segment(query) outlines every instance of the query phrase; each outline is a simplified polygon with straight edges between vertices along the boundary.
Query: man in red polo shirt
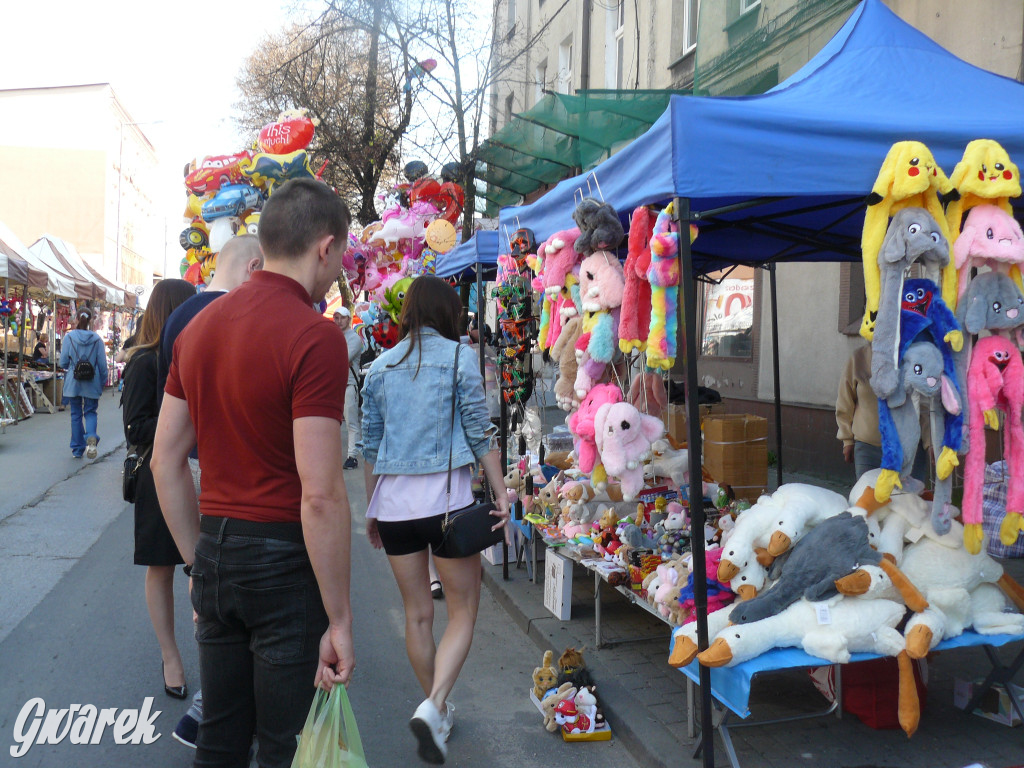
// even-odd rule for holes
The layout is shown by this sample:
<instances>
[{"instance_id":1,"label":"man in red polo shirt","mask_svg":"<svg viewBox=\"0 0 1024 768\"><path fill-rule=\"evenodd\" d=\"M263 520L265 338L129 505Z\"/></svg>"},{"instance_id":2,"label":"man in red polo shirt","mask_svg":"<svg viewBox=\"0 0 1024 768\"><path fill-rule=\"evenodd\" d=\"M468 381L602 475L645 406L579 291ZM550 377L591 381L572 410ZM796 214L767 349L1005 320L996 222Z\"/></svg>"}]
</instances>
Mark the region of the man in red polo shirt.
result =
<instances>
[{"instance_id":1,"label":"man in red polo shirt","mask_svg":"<svg viewBox=\"0 0 1024 768\"><path fill-rule=\"evenodd\" d=\"M340 271L350 218L347 208L326 184L312 179L292 180L275 191L262 212L259 233L266 266L246 283L209 306L186 327L175 344L152 457L152 468L165 518L191 574L205 714L199 730L195 767L244 765L254 729L259 739L260 766L288 768L316 685L346 684L354 665L349 594L350 514L343 474L340 432L347 375L347 349L343 333L310 306L322 299ZM187 458L196 443L203 458L202 519Z\"/></svg>"}]
</instances>

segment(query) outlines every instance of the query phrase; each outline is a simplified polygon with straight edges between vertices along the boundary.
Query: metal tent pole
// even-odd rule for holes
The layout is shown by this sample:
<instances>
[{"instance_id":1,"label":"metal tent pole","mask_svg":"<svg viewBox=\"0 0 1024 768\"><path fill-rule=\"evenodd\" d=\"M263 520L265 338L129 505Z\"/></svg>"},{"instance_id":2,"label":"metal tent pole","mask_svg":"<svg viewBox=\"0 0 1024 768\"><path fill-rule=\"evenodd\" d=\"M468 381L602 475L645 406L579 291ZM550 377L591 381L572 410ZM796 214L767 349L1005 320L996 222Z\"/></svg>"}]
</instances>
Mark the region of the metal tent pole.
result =
<instances>
[{"instance_id":1,"label":"metal tent pole","mask_svg":"<svg viewBox=\"0 0 1024 768\"><path fill-rule=\"evenodd\" d=\"M689 504L691 523L691 548L693 564L695 603L698 631L698 648L702 651L708 647L706 558L703 534L705 522L703 503L700 418L698 391L696 315L696 283L693 272L692 250L689 236L690 202L688 198L675 198L675 215L679 225L679 247L681 294L677 309L679 326L684 330L684 342L680 349L685 357L686 378L685 382L689 461ZM704 768L714 768L714 735L710 673L707 667L700 665L699 673L701 716L702 751Z\"/></svg>"},{"instance_id":2,"label":"metal tent pole","mask_svg":"<svg viewBox=\"0 0 1024 768\"><path fill-rule=\"evenodd\" d=\"M783 485L782 456L782 425L780 379L780 371L777 292L776 272L777 264L771 261L768 266L772 311L771 315L773 344L772 349L774 385L774 401L776 444L777 487Z\"/></svg>"},{"instance_id":3,"label":"metal tent pole","mask_svg":"<svg viewBox=\"0 0 1024 768\"><path fill-rule=\"evenodd\" d=\"M22 401L22 394L24 393L23 382L23 368L24 346L26 310L26 305L28 300L27 289L27 284L23 285L22 303L22 315L19 330L18 357L18 402L26 418L30 415L24 409Z\"/></svg>"},{"instance_id":4,"label":"metal tent pole","mask_svg":"<svg viewBox=\"0 0 1024 768\"><path fill-rule=\"evenodd\" d=\"M4 351L3 374L3 386L5 398L5 402L13 404L10 394L8 375L8 336L9 324L4 324ZM6 434L6 419L7 415L6 408L3 408L3 414L0 418L0 433ZM5 284L4 295L9 301L9 278L5 278ZM15 415L13 409L11 415Z\"/></svg>"}]
</instances>

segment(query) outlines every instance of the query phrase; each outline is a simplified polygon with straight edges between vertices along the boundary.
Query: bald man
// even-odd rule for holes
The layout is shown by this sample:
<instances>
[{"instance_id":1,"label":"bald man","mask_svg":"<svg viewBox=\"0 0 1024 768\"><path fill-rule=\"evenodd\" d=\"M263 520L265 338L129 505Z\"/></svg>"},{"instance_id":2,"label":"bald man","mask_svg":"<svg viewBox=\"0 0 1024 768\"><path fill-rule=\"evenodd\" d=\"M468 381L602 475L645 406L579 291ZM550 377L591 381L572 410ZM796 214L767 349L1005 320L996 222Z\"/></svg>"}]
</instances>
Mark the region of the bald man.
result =
<instances>
[{"instance_id":1,"label":"bald man","mask_svg":"<svg viewBox=\"0 0 1024 768\"><path fill-rule=\"evenodd\" d=\"M158 399L162 402L175 342L181 332L198 313L215 300L248 281L252 274L263 267L263 256L257 236L243 234L228 241L217 256L217 266L213 278L206 290L189 299L171 313L162 331L158 360ZM178 741L194 749L199 723L202 719L202 691L197 689L190 708L179 721L172 735ZM201 473L197 454L194 450L188 458L198 497Z\"/></svg>"}]
</instances>

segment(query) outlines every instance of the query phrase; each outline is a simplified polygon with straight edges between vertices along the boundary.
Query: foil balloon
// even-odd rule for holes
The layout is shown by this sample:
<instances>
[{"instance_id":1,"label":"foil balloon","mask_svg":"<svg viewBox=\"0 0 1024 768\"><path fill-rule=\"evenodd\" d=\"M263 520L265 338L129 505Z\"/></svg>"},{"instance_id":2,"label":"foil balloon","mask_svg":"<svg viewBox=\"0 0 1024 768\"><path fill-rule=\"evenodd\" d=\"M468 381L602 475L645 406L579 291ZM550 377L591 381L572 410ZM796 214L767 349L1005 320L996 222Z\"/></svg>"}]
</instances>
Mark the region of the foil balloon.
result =
<instances>
[{"instance_id":1,"label":"foil balloon","mask_svg":"<svg viewBox=\"0 0 1024 768\"><path fill-rule=\"evenodd\" d=\"M254 154L248 150L229 155L209 156L204 158L195 169L186 176L185 185L193 193L197 195L204 195L218 190L226 184L237 183L242 180L242 166L250 160Z\"/></svg>"},{"instance_id":2,"label":"foil balloon","mask_svg":"<svg viewBox=\"0 0 1024 768\"><path fill-rule=\"evenodd\" d=\"M315 122L303 114L303 110L292 110L281 114L275 122L265 125L261 130L258 137L258 144L262 152L273 155L282 155L307 148L313 139L315 131Z\"/></svg>"}]
</instances>

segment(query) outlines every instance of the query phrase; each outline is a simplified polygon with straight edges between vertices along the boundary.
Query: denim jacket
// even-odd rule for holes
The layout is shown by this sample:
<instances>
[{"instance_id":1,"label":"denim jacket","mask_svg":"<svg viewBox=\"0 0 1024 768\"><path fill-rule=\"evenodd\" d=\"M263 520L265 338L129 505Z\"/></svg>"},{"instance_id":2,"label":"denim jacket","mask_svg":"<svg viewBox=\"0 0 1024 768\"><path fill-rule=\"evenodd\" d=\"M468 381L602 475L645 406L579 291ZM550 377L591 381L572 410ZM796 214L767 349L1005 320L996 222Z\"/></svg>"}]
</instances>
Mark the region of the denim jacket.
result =
<instances>
[{"instance_id":1,"label":"denim jacket","mask_svg":"<svg viewBox=\"0 0 1024 768\"><path fill-rule=\"evenodd\" d=\"M105 346L102 339L96 332L75 329L66 333L61 346L60 367L67 370L64 380L63 397L80 397L99 399L102 395L108 372ZM82 381L74 379L73 372L76 363L82 359L89 360L93 364L94 374L93 379Z\"/></svg>"},{"instance_id":2,"label":"denim jacket","mask_svg":"<svg viewBox=\"0 0 1024 768\"><path fill-rule=\"evenodd\" d=\"M453 469L473 463L488 452L490 436L495 430L489 419L482 379L476 359L467 347L461 346L458 361L457 393L454 436L451 431L452 378L456 344L430 328L423 328L416 348L402 363L398 362L409 348L410 339L404 339L373 361L363 387L362 438L360 446L365 460L372 465L376 475L395 474L418 475L446 471L451 444Z\"/></svg>"}]
</instances>

